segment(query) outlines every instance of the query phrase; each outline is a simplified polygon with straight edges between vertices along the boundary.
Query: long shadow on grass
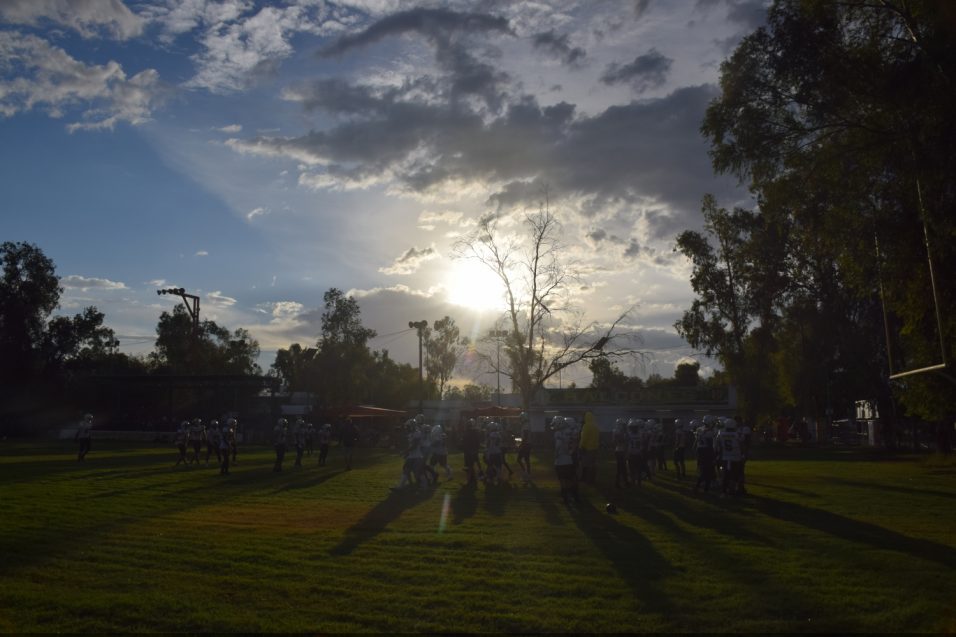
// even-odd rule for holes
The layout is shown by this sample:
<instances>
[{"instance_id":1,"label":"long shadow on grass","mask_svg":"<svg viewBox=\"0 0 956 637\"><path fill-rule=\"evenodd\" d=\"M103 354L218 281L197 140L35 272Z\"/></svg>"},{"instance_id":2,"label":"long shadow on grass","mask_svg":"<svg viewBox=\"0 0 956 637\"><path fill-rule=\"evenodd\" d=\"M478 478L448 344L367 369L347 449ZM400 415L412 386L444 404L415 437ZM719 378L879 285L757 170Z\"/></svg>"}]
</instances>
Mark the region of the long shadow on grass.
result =
<instances>
[{"instance_id":1,"label":"long shadow on grass","mask_svg":"<svg viewBox=\"0 0 956 637\"><path fill-rule=\"evenodd\" d=\"M497 485L486 485L484 492L485 496L484 503L485 509L492 515L500 517L505 514L508 504L514 493L514 486L509 482L504 482Z\"/></svg>"},{"instance_id":2,"label":"long shadow on grass","mask_svg":"<svg viewBox=\"0 0 956 637\"><path fill-rule=\"evenodd\" d=\"M825 477L821 476L820 478L830 483L874 490L882 492L889 491L911 495L941 497L952 499L956 499L956 493L927 489L921 489L882 484L878 484L849 480L833 477Z\"/></svg>"},{"instance_id":3,"label":"long shadow on grass","mask_svg":"<svg viewBox=\"0 0 956 637\"><path fill-rule=\"evenodd\" d=\"M859 521L819 509L806 507L798 504L756 496L749 497L759 512L772 517L803 526L856 543L863 543L877 549L905 553L916 558L938 563L952 569L956 567L956 550L948 546L927 540L912 538L876 525Z\"/></svg>"},{"instance_id":4,"label":"long shadow on grass","mask_svg":"<svg viewBox=\"0 0 956 637\"><path fill-rule=\"evenodd\" d=\"M317 486L332 478L344 472L344 469L326 473L317 474L312 473L297 475L295 480L286 483L280 486L272 492L274 494L289 490L297 490Z\"/></svg>"},{"instance_id":5,"label":"long shadow on grass","mask_svg":"<svg viewBox=\"0 0 956 637\"><path fill-rule=\"evenodd\" d=\"M534 498L539 504L544 512L546 521L553 526L558 526L564 523L556 500L557 496L556 492L542 489L533 483L531 483L531 487Z\"/></svg>"},{"instance_id":6,"label":"long shadow on grass","mask_svg":"<svg viewBox=\"0 0 956 637\"><path fill-rule=\"evenodd\" d=\"M649 611L666 618L675 616L676 608L657 582L675 571L672 565L658 552L647 538L636 530L619 522L613 516L595 508L586 498L582 498L581 503L570 509L572 518L578 527L603 554Z\"/></svg>"},{"instance_id":7,"label":"long shadow on grass","mask_svg":"<svg viewBox=\"0 0 956 637\"><path fill-rule=\"evenodd\" d=\"M787 599L786 608L750 608L751 617L773 616L785 621L796 621L820 613L819 603L806 597L779 578L772 564L740 558L740 553L726 550L721 544L706 539L697 529L710 529L735 540L747 541L776 548L780 545L771 539L755 533L731 510L720 507L733 501L717 500L705 504L716 505L709 509L696 509L686 497L691 497L676 485L656 478L654 483L660 490L653 487L626 491L614 491L609 488L599 489L601 493L616 503L618 507L659 528L678 541L683 553L698 562L698 568L707 563L706 568L716 570L741 588L750 590L755 599L770 600ZM846 620L834 620L833 629L838 632L859 628ZM687 630L678 617L674 631ZM680 526L671 515L689 525L690 529Z\"/></svg>"},{"instance_id":8,"label":"long shadow on grass","mask_svg":"<svg viewBox=\"0 0 956 637\"><path fill-rule=\"evenodd\" d=\"M803 490L796 489L788 487L785 487L747 480L746 486L758 486L764 488L776 490L795 494L803 497L816 498L820 498L819 494Z\"/></svg>"},{"instance_id":9,"label":"long shadow on grass","mask_svg":"<svg viewBox=\"0 0 956 637\"><path fill-rule=\"evenodd\" d=\"M342 541L330 550L330 554L336 556L350 555L356 549L363 544L373 539L385 530L388 525L399 517L404 511L417 505L429 499L433 494L429 491L420 491L403 490L390 492L389 496L370 510L364 517L347 530Z\"/></svg>"},{"instance_id":10,"label":"long shadow on grass","mask_svg":"<svg viewBox=\"0 0 956 637\"><path fill-rule=\"evenodd\" d=\"M460 487L456 494L452 497L451 504L451 509L453 517L453 524L457 525L474 515L478 507L477 488L477 484L466 484Z\"/></svg>"}]
</instances>

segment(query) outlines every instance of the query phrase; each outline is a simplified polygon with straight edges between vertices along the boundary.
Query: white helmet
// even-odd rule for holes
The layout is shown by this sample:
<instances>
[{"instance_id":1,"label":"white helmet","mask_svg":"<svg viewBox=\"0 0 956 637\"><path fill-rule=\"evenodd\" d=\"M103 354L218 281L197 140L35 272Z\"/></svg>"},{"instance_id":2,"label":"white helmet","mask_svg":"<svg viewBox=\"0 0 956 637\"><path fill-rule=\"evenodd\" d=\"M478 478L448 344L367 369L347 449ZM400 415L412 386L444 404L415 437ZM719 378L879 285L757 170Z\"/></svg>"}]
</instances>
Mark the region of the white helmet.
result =
<instances>
[{"instance_id":1,"label":"white helmet","mask_svg":"<svg viewBox=\"0 0 956 637\"><path fill-rule=\"evenodd\" d=\"M277 426L282 427L287 427L288 425L288 420L285 418L279 418L277 422Z\"/></svg>"},{"instance_id":2,"label":"white helmet","mask_svg":"<svg viewBox=\"0 0 956 637\"><path fill-rule=\"evenodd\" d=\"M436 438L443 434L443 430L440 424L435 424L431 429L431 435Z\"/></svg>"},{"instance_id":3,"label":"white helmet","mask_svg":"<svg viewBox=\"0 0 956 637\"><path fill-rule=\"evenodd\" d=\"M217 419L213 419L209 422L209 426L212 427L218 427L219 425L219 423Z\"/></svg>"},{"instance_id":4,"label":"white helmet","mask_svg":"<svg viewBox=\"0 0 956 637\"><path fill-rule=\"evenodd\" d=\"M656 429L658 426L658 422L654 419L648 419L645 421L645 425L650 429Z\"/></svg>"}]
</instances>

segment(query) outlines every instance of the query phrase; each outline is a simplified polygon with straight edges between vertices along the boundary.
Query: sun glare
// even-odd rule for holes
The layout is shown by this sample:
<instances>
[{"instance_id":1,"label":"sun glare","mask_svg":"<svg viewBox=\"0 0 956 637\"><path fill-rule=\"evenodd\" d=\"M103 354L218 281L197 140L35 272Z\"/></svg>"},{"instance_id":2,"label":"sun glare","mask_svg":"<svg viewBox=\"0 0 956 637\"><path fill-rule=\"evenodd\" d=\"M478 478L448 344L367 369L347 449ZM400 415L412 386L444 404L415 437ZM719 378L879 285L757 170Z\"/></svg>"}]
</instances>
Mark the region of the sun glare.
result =
<instances>
[{"instance_id":1,"label":"sun glare","mask_svg":"<svg viewBox=\"0 0 956 637\"><path fill-rule=\"evenodd\" d=\"M505 308L504 287L501 282L490 269L477 261L455 261L444 284L448 292L448 301L456 305L476 310L501 310Z\"/></svg>"}]
</instances>

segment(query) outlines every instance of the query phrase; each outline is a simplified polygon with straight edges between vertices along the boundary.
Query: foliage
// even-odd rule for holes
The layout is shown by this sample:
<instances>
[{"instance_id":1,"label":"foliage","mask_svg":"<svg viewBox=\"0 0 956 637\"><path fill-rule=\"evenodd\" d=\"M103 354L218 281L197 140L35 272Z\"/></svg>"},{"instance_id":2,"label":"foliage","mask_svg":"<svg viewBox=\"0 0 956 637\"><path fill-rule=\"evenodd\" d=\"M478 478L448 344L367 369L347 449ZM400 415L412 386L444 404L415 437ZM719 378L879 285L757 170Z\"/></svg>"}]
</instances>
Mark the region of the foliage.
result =
<instances>
[{"instance_id":1,"label":"foliage","mask_svg":"<svg viewBox=\"0 0 956 637\"><path fill-rule=\"evenodd\" d=\"M481 356L491 369L508 377L522 397L523 406L527 409L548 380L569 366L604 356L621 357L635 353L629 346L617 344L634 337L617 331L627 312L609 324L583 323L581 312L570 297L570 284L578 278L571 264L563 259L560 223L546 203L539 212L525 215L523 221L525 234L519 237L499 230L497 216L491 215L482 219L476 229L456 244L458 257L474 259L491 270L502 283L505 306L505 321L509 333L504 343L507 364L498 366L497 357L485 352ZM490 337L482 340L488 343L496 340Z\"/></svg>"},{"instance_id":2,"label":"foliage","mask_svg":"<svg viewBox=\"0 0 956 637\"><path fill-rule=\"evenodd\" d=\"M23 242L16 243L7 241L0 244L0 264L2 271L0 282L0 359L3 363L0 367L0 384L19 383L32 377L41 367L41 352L48 315L57 307L62 290L55 272L55 265L37 246Z\"/></svg>"},{"instance_id":3,"label":"foliage","mask_svg":"<svg viewBox=\"0 0 956 637\"><path fill-rule=\"evenodd\" d=\"M700 363L696 361L690 362L685 361L678 363L675 369L674 378L675 384L681 386L687 386L691 387L696 386L700 383L699 370L700 372Z\"/></svg>"},{"instance_id":4,"label":"foliage","mask_svg":"<svg viewBox=\"0 0 956 637\"><path fill-rule=\"evenodd\" d=\"M362 326L361 309L356 299L347 296L338 288L330 288L324 295L325 306L322 316L322 331L314 348L303 348L298 342L279 350L269 372L284 382L287 391L307 391L313 394L317 407L334 407L369 404L398 409L405 408L412 397L418 395L418 370L410 365L397 363L389 357L388 351L372 351L367 344L375 335L375 331Z\"/></svg>"},{"instance_id":5,"label":"foliage","mask_svg":"<svg viewBox=\"0 0 956 637\"><path fill-rule=\"evenodd\" d=\"M956 222L950 212L956 203L952 179L956 165L956 86L956 51L952 4L925 1L845 2L777 0L769 10L767 25L745 38L721 68L721 94L709 107L701 129L710 140L714 168L745 181L758 200L758 211L724 211L705 198L710 233L718 246L716 251L700 244L701 235L682 235L678 248L694 261L695 273L717 272L717 277L699 276L694 287L699 297L679 325L685 335L720 355L753 413L763 411L761 396L812 407L818 414L836 390L845 404L855 397L879 398L884 416L892 413L887 375L890 354L896 370L933 364L956 355L956 289L938 284L942 331L938 329L927 264L927 250L938 273L956 271ZM913 376L897 387L899 397L911 413L935 420L953 411L953 376ZM881 293L887 306L891 351L886 349L878 303Z\"/></svg>"},{"instance_id":6,"label":"foliage","mask_svg":"<svg viewBox=\"0 0 956 637\"><path fill-rule=\"evenodd\" d=\"M468 346L469 342L467 338L460 337L460 331L454 320L448 315L434 323L432 328L424 329L425 368L429 381L437 387L437 395L442 396L449 380L451 379L459 358Z\"/></svg>"},{"instance_id":7,"label":"foliage","mask_svg":"<svg viewBox=\"0 0 956 637\"><path fill-rule=\"evenodd\" d=\"M149 357L156 370L163 373L186 374L256 375L261 373L257 360L259 353L259 343L242 327L232 332L207 319L200 322L198 331L194 331L192 319L184 305L177 304L171 313L164 311L160 316L156 331L157 337L154 351Z\"/></svg>"},{"instance_id":8,"label":"foliage","mask_svg":"<svg viewBox=\"0 0 956 637\"><path fill-rule=\"evenodd\" d=\"M485 402L490 401L495 392L495 388L488 385L481 384L468 383L462 386L451 385L447 387L443 395L445 400L460 400L474 402Z\"/></svg>"},{"instance_id":9,"label":"foliage","mask_svg":"<svg viewBox=\"0 0 956 637\"><path fill-rule=\"evenodd\" d=\"M47 325L42 344L42 349L45 366L48 371L55 371L68 364L91 368L116 355L116 348L120 345L113 330L103 325L105 315L91 306L84 309L83 313L77 314L72 317L60 316L51 319Z\"/></svg>"},{"instance_id":10,"label":"foliage","mask_svg":"<svg viewBox=\"0 0 956 637\"><path fill-rule=\"evenodd\" d=\"M591 388L610 391L623 391L642 388L645 383L638 377L630 377L620 370L614 362L609 357L598 357L588 361L588 367L592 375Z\"/></svg>"}]
</instances>

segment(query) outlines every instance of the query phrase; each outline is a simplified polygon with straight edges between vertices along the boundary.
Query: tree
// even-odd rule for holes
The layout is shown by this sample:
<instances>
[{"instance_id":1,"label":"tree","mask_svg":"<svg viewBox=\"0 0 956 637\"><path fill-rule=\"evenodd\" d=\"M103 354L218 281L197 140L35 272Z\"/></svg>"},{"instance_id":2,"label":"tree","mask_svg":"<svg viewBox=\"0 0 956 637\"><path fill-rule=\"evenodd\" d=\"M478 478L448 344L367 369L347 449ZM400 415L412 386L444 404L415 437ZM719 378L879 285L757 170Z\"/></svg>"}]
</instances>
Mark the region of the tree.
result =
<instances>
[{"instance_id":1,"label":"tree","mask_svg":"<svg viewBox=\"0 0 956 637\"><path fill-rule=\"evenodd\" d=\"M321 318L322 331L317 343L318 353L316 357L317 389L323 403L328 406L340 406L354 404L368 396L368 374L373 357L367 343L377 332L361 325L360 306L354 298L346 296L341 290L332 287L324 295L324 311Z\"/></svg>"},{"instance_id":2,"label":"tree","mask_svg":"<svg viewBox=\"0 0 956 637\"><path fill-rule=\"evenodd\" d=\"M643 387L644 383L639 377L629 377L617 367L615 363L606 357L598 357L589 361L588 367L592 374L591 388L608 391L615 391L639 389Z\"/></svg>"},{"instance_id":3,"label":"tree","mask_svg":"<svg viewBox=\"0 0 956 637\"><path fill-rule=\"evenodd\" d=\"M435 322L433 328L427 328L424 332L425 368L429 381L437 387L438 397L443 395L447 383L451 378L459 358L468 346L468 339L460 337L460 330L452 318L447 316Z\"/></svg>"},{"instance_id":4,"label":"tree","mask_svg":"<svg viewBox=\"0 0 956 637\"><path fill-rule=\"evenodd\" d=\"M696 387L700 382L699 373L700 367L700 363L696 361L690 362L680 362L675 368L674 379L676 385L681 386Z\"/></svg>"},{"instance_id":5,"label":"tree","mask_svg":"<svg viewBox=\"0 0 956 637\"><path fill-rule=\"evenodd\" d=\"M570 297L570 284L577 279L570 263L562 261L559 221L546 204L539 212L524 215L525 236L511 235L498 229L498 217L491 215L482 219L475 230L456 244L458 258L472 258L489 268L501 281L506 308L505 319L509 333L505 343L507 365L501 370L493 354L483 354L482 358L495 372L504 374L521 395L524 408L528 409L545 382L570 365L604 356L621 357L635 353L630 347L616 345L628 336L617 331L627 312L608 324L584 322L582 312L575 307Z\"/></svg>"},{"instance_id":6,"label":"tree","mask_svg":"<svg viewBox=\"0 0 956 637\"><path fill-rule=\"evenodd\" d=\"M883 301L891 344L870 343L869 349L894 358L894 370L930 365L956 356L956 288L938 284L934 295L930 274L956 271L956 220L952 214L956 200L952 179L956 166L956 50L953 26L956 10L951 4L924 0L848 0L844 2L777 0L769 10L767 25L745 38L721 68L721 95L709 107L701 129L710 140L714 169L739 176L759 199L760 214L786 219L796 240L795 252L820 250L836 268L836 286L864 308ZM953 376L947 369L907 378L897 386L898 396L912 413L932 420L953 413ZM888 388L887 371L879 384Z\"/></svg>"},{"instance_id":7,"label":"tree","mask_svg":"<svg viewBox=\"0 0 956 637\"><path fill-rule=\"evenodd\" d=\"M244 329L240 328L232 332L210 320L201 320L198 331L193 330L192 319L183 305L176 305L172 313L162 312L156 329L157 335L154 352L149 356L153 366L160 371L176 374L200 375L204 374L257 375L262 373L257 361L260 352L258 342Z\"/></svg>"},{"instance_id":8,"label":"tree","mask_svg":"<svg viewBox=\"0 0 956 637\"><path fill-rule=\"evenodd\" d=\"M0 282L0 359L3 363L0 367L0 383L20 383L34 375L40 364L40 355L47 318L57 306L62 289L56 276L54 263L35 245L23 242L7 242L0 244L0 264L2 268L2 278Z\"/></svg>"},{"instance_id":9,"label":"tree","mask_svg":"<svg viewBox=\"0 0 956 637\"><path fill-rule=\"evenodd\" d=\"M314 385L315 367L313 363L317 350L313 348L304 349L299 343L292 343L288 349L278 349L275 360L271 366L271 372L282 381L290 392L299 391Z\"/></svg>"},{"instance_id":10,"label":"tree","mask_svg":"<svg viewBox=\"0 0 956 637\"><path fill-rule=\"evenodd\" d=\"M47 325L43 340L42 348L45 366L48 373L57 373L66 365L71 364L91 368L99 364L108 364L108 359L115 355L119 343L113 330L103 325L105 315L91 306L84 309L83 313L69 317L61 316L51 319Z\"/></svg>"},{"instance_id":11,"label":"tree","mask_svg":"<svg viewBox=\"0 0 956 637\"><path fill-rule=\"evenodd\" d=\"M704 197L702 210L705 222L705 234L687 230L678 236L676 249L692 262L691 286L697 296L674 327L691 346L719 359L738 388L745 420L753 427L760 418L773 415L778 405L770 360L774 348L773 329L776 324L779 310L787 295L789 279L784 275L788 250L783 233L754 213L740 208L730 211L719 207L711 194Z\"/></svg>"},{"instance_id":12,"label":"tree","mask_svg":"<svg viewBox=\"0 0 956 637\"><path fill-rule=\"evenodd\" d=\"M490 400L495 391L493 387L483 384L468 383L463 386L449 386L443 395L445 400L461 400L473 402L486 402Z\"/></svg>"}]
</instances>

